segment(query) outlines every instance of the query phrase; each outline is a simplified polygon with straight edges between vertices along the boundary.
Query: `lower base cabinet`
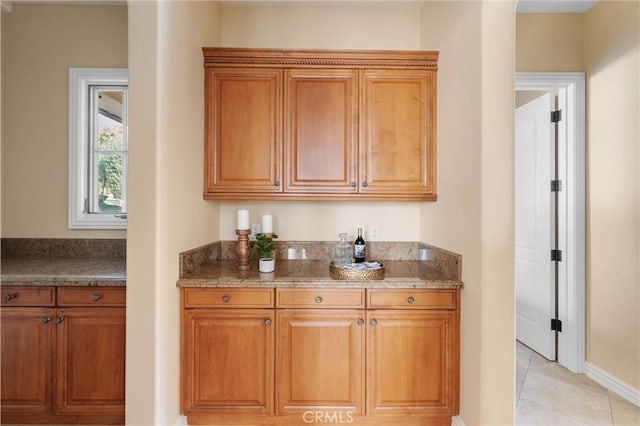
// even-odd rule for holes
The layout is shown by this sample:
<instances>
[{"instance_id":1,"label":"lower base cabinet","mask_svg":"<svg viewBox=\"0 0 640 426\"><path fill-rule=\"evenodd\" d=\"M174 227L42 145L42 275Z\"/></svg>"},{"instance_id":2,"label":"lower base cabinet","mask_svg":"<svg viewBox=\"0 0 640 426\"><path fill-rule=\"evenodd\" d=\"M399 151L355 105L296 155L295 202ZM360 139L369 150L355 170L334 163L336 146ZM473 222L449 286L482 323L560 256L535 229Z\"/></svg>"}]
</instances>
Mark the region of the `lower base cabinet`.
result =
<instances>
[{"instance_id":1,"label":"lower base cabinet","mask_svg":"<svg viewBox=\"0 0 640 426\"><path fill-rule=\"evenodd\" d=\"M368 350L367 354L369 383L367 407L370 414L419 414L448 415L458 409L453 377L457 377L457 367L452 356L455 352L455 319L453 313L434 313L427 311L419 311L402 312L385 310L367 312L368 332Z\"/></svg>"},{"instance_id":2,"label":"lower base cabinet","mask_svg":"<svg viewBox=\"0 0 640 426\"><path fill-rule=\"evenodd\" d=\"M1 334L1 423L46 424L124 424L125 374L125 288L64 288L4 287L2 291ZM31 306L40 304L48 306Z\"/></svg>"},{"instance_id":3,"label":"lower base cabinet","mask_svg":"<svg viewBox=\"0 0 640 426\"><path fill-rule=\"evenodd\" d=\"M189 424L279 425L328 424L380 425L449 425L459 409L459 289L432 290L298 289L199 289L182 288L182 412L187 415Z\"/></svg>"},{"instance_id":4,"label":"lower base cabinet","mask_svg":"<svg viewBox=\"0 0 640 426\"><path fill-rule=\"evenodd\" d=\"M183 375L182 412L187 415L202 413L234 413L273 414L273 387L274 315L272 310L252 310L198 309L189 311L184 315L183 354Z\"/></svg>"},{"instance_id":5,"label":"lower base cabinet","mask_svg":"<svg viewBox=\"0 0 640 426\"><path fill-rule=\"evenodd\" d=\"M276 392L276 413L280 415L326 410L345 410L353 414L364 415L364 311L318 310L283 310L277 312Z\"/></svg>"}]
</instances>

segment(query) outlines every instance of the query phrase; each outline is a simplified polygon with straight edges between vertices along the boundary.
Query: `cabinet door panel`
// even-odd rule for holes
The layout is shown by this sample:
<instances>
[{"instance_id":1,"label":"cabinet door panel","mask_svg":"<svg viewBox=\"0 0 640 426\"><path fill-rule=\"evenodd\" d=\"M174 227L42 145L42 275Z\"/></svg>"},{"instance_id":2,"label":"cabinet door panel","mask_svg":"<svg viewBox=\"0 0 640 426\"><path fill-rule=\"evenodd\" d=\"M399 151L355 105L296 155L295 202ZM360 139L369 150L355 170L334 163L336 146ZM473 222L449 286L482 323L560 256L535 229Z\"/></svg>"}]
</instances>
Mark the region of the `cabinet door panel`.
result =
<instances>
[{"instance_id":1,"label":"cabinet door panel","mask_svg":"<svg viewBox=\"0 0 640 426\"><path fill-rule=\"evenodd\" d=\"M282 71L270 69L206 69L205 74L205 151L207 155L205 167L205 193L221 193L282 192L280 183L282 146L281 136L282 121Z\"/></svg>"},{"instance_id":2,"label":"cabinet door panel","mask_svg":"<svg viewBox=\"0 0 640 426\"><path fill-rule=\"evenodd\" d=\"M367 407L368 414L393 414L408 413L442 415L455 414L457 389L454 370L456 325L454 313L447 312L389 311L369 311L367 314L368 340L367 369L369 381Z\"/></svg>"},{"instance_id":3,"label":"cabinet door panel","mask_svg":"<svg viewBox=\"0 0 640 426\"><path fill-rule=\"evenodd\" d=\"M56 386L58 414L87 414L124 415L125 381L125 308L70 308L57 310L57 318L60 322L57 326L57 381Z\"/></svg>"},{"instance_id":4,"label":"cabinet door panel","mask_svg":"<svg viewBox=\"0 0 640 426\"><path fill-rule=\"evenodd\" d=\"M244 413L269 414L273 412L273 353L274 349L273 310L254 310L202 309L186 311L184 319L184 331L183 388L184 410L185 414L219 413Z\"/></svg>"},{"instance_id":5,"label":"cabinet door panel","mask_svg":"<svg viewBox=\"0 0 640 426\"><path fill-rule=\"evenodd\" d=\"M435 195L435 124L435 71L369 70L363 72L362 85L360 167L361 179L359 192L373 194L378 193L420 195Z\"/></svg>"},{"instance_id":6,"label":"cabinet door panel","mask_svg":"<svg viewBox=\"0 0 640 426\"><path fill-rule=\"evenodd\" d=\"M28 413L33 414L50 412L52 408L52 384L53 341L56 324L53 320L55 310L44 308L3 308L1 314L1 401L3 414L10 413Z\"/></svg>"},{"instance_id":7,"label":"cabinet door panel","mask_svg":"<svg viewBox=\"0 0 640 426\"><path fill-rule=\"evenodd\" d=\"M276 400L277 414L283 414L311 410L347 410L355 414L362 414L364 410L364 326L357 321L364 319L364 311L332 311L284 310L277 313L278 328Z\"/></svg>"},{"instance_id":8,"label":"cabinet door panel","mask_svg":"<svg viewBox=\"0 0 640 426\"><path fill-rule=\"evenodd\" d=\"M356 192L357 106L357 70L287 70L285 74L285 167L286 173L285 192L321 192L325 193L346 192Z\"/></svg>"}]
</instances>

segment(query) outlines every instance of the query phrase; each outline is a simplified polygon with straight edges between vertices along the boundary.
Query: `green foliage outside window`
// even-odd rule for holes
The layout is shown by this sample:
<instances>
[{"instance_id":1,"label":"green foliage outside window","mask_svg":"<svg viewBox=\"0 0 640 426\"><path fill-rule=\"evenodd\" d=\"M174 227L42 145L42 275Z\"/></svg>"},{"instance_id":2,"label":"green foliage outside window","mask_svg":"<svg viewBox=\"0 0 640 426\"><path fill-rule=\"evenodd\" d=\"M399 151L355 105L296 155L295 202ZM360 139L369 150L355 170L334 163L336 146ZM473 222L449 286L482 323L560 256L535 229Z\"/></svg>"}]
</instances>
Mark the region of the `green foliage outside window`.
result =
<instances>
[{"instance_id":1,"label":"green foliage outside window","mask_svg":"<svg viewBox=\"0 0 640 426\"><path fill-rule=\"evenodd\" d=\"M112 204L106 200L113 199L121 201L123 196L123 179L124 157L122 153L112 151L121 151L123 146L123 137L122 126L116 126L106 127L101 127L98 137L98 191L100 210L104 212L121 212L121 206ZM103 153L99 151L108 151Z\"/></svg>"}]
</instances>

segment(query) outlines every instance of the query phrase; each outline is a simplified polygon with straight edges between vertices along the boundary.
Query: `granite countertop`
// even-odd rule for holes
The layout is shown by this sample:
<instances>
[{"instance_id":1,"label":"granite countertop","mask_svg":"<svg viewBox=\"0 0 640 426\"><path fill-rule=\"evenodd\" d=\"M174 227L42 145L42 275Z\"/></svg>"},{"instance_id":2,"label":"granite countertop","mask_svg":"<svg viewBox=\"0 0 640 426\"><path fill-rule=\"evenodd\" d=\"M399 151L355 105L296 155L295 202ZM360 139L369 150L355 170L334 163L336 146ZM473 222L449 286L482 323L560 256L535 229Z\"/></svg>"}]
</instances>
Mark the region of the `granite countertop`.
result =
<instances>
[{"instance_id":1,"label":"granite countertop","mask_svg":"<svg viewBox=\"0 0 640 426\"><path fill-rule=\"evenodd\" d=\"M222 260L213 262L178 280L178 287L285 287L314 288L323 287L346 288L426 288L439 289L462 288L464 284L460 281L448 279L439 271L429 265L429 261L399 260L381 261L385 267L385 278L381 280L336 280L331 278L329 270L329 260L280 260L276 262L275 272L266 274L258 272L257 262L249 271L240 271L236 270L237 262L229 260Z\"/></svg>"},{"instance_id":2,"label":"granite countertop","mask_svg":"<svg viewBox=\"0 0 640 426\"><path fill-rule=\"evenodd\" d=\"M5 286L126 286L126 261L124 253L125 247L125 240L84 240L62 239L6 239L2 238L2 257L0 265L0 285Z\"/></svg>"},{"instance_id":3,"label":"granite countertop","mask_svg":"<svg viewBox=\"0 0 640 426\"><path fill-rule=\"evenodd\" d=\"M385 267L385 278L381 280L336 280L331 278L329 264L335 242L276 242L276 261L275 272L267 274L259 273L257 260L254 255L250 263L251 269L247 271L238 271L235 256L235 242L215 242L180 254L180 277L177 283L177 287L223 287L254 288L258 287L339 288L407 288L448 289L463 288L461 277L461 256L423 243L383 242L368 245L370 257L383 263Z\"/></svg>"},{"instance_id":4,"label":"granite countertop","mask_svg":"<svg viewBox=\"0 0 640 426\"><path fill-rule=\"evenodd\" d=\"M126 286L126 265L124 260L118 259L90 258L52 258L48 259L36 258L2 258L0 280L2 286L16 285L29 286Z\"/></svg>"}]
</instances>

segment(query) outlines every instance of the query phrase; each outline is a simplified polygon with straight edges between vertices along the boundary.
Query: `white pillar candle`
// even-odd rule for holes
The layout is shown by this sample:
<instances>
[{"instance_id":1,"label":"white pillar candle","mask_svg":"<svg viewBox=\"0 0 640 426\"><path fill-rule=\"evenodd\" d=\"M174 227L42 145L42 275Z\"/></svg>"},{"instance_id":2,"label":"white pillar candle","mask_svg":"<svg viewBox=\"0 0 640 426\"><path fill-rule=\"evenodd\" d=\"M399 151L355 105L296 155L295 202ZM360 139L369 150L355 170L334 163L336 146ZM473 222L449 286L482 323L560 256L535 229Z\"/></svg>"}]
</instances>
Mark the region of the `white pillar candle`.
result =
<instances>
[{"instance_id":1,"label":"white pillar candle","mask_svg":"<svg viewBox=\"0 0 640 426\"><path fill-rule=\"evenodd\" d=\"M272 215L263 215L262 218L262 233L268 234L273 232L273 224Z\"/></svg>"},{"instance_id":2,"label":"white pillar candle","mask_svg":"<svg viewBox=\"0 0 640 426\"><path fill-rule=\"evenodd\" d=\"M241 230L245 230L250 229L249 222L249 211L245 209L241 210L237 210L237 229Z\"/></svg>"}]
</instances>

